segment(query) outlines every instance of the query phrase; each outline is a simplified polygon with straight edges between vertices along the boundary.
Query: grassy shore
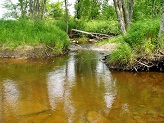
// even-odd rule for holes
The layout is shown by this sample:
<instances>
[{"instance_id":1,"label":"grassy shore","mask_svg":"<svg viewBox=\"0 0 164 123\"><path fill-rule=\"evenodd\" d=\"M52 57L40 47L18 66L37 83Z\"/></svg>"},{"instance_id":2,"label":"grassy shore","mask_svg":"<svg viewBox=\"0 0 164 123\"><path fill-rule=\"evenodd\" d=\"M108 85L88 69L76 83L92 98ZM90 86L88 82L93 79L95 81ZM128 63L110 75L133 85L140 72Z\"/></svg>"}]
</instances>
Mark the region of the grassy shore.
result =
<instances>
[{"instance_id":1,"label":"grassy shore","mask_svg":"<svg viewBox=\"0 0 164 123\"><path fill-rule=\"evenodd\" d=\"M54 52L62 52L62 50L68 47L69 43L69 39L66 33L58 27L49 22L37 21L19 20L0 20L0 45L8 48L13 49L21 45L22 46L27 45L34 46L42 44L50 46L55 48L56 51Z\"/></svg>"},{"instance_id":2,"label":"grassy shore","mask_svg":"<svg viewBox=\"0 0 164 123\"><path fill-rule=\"evenodd\" d=\"M164 67L163 69L164 63L163 65L164 59L164 39L160 39L159 37L160 19L150 19L152 20L147 20L134 23L132 23L130 28L127 31L126 37L118 36L110 40L105 41L105 43L114 42L115 42L121 45L116 49L118 50L113 51L107 61L110 66L111 69L128 70L136 70L134 71L143 70L152 70L163 71Z\"/></svg>"}]
</instances>

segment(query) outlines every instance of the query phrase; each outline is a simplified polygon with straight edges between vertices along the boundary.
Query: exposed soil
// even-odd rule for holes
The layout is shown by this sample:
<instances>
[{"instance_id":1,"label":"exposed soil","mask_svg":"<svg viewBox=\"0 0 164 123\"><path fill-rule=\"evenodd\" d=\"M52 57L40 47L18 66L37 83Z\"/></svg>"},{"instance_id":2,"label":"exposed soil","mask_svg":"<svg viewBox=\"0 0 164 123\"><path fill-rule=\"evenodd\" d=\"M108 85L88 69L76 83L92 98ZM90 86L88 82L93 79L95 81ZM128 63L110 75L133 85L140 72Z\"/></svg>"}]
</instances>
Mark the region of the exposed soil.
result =
<instances>
[{"instance_id":1,"label":"exposed soil","mask_svg":"<svg viewBox=\"0 0 164 123\"><path fill-rule=\"evenodd\" d=\"M92 49L95 50L103 51L107 51L111 53L113 51L117 48L119 44L115 43L110 43L110 44L96 45L92 46Z\"/></svg>"},{"instance_id":2,"label":"exposed soil","mask_svg":"<svg viewBox=\"0 0 164 123\"><path fill-rule=\"evenodd\" d=\"M107 59L106 58L104 59L106 64L107 64L107 65L111 70L124 71L137 71L135 72L142 71L151 71L164 72L164 56L163 52L157 52L151 55L151 56L146 54L141 56L137 56L139 57L133 61L133 63L122 64L120 63L114 63L112 64L108 63Z\"/></svg>"},{"instance_id":3,"label":"exposed soil","mask_svg":"<svg viewBox=\"0 0 164 123\"><path fill-rule=\"evenodd\" d=\"M65 54L67 52L65 51L61 52L63 53L57 53L56 54L55 49L54 47L50 47L45 45L41 45L33 46L25 45L27 46L18 46L17 48L13 49L11 49L7 47L1 46L0 49L0 58L9 58L24 59L29 59L42 58L53 57Z\"/></svg>"}]
</instances>

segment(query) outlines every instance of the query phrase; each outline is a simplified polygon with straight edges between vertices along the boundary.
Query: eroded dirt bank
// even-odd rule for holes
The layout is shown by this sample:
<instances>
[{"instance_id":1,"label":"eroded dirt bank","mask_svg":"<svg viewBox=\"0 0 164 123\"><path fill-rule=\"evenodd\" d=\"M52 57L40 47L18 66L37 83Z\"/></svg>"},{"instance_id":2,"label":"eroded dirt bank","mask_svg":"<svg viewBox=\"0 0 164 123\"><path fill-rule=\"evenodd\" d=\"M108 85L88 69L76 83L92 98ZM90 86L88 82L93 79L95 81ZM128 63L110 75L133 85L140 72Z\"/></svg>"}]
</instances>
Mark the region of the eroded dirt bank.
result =
<instances>
[{"instance_id":1,"label":"eroded dirt bank","mask_svg":"<svg viewBox=\"0 0 164 123\"><path fill-rule=\"evenodd\" d=\"M59 53L58 51L57 53L54 47L52 47L44 45L31 46L27 45L25 46L18 46L17 48L13 49L7 47L1 46L0 49L0 58L8 58L23 59L29 59L42 58L53 57L62 55L68 52L67 50L63 50L63 52Z\"/></svg>"}]
</instances>

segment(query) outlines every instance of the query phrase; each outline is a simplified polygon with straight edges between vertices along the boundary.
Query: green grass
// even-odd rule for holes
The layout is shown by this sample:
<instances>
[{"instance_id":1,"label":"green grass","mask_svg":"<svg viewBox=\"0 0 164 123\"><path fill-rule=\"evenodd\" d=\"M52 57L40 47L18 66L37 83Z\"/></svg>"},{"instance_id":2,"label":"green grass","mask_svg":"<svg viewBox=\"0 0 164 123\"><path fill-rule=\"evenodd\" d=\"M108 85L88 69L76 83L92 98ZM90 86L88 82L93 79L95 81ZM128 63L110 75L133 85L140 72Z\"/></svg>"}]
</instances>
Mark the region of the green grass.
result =
<instances>
[{"instance_id":1,"label":"green grass","mask_svg":"<svg viewBox=\"0 0 164 123\"><path fill-rule=\"evenodd\" d=\"M159 37L160 19L154 19L156 20L152 20L140 21L132 24L127 33L125 37L119 36L108 41L105 42L119 42L120 44L120 45L117 50L113 51L113 52L110 57L109 62L109 63L113 63L124 64L133 63L133 61L144 54L145 54L151 57L152 54L156 52L157 49L163 48L164 44L164 39L160 39Z\"/></svg>"},{"instance_id":2,"label":"green grass","mask_svg":"<svg viewBox=\"0 0 164 123\"><path fill-rule=\"evenodd\" d=\"M96 20L86 21L77 20L77 29L83 30L85 31L99 33L112 34L116 35L120 34L119 27L119 25L117 21L100 20Z\"/></svg>"},{"instance_id":3,"label":"green grass","mask_svg":"<svg viewBox=\"0 0 164 123\"><path fill-rule=\"evenodd\" d=\"M61 30L66 31L66 22L63 20L54 20L50 22L52 23L50 24L52 24L60 28ZM74 19L72 18L70 18L68 24L68 31L70 34L71 29L76 28L76 23Z\"/></svg>"},{"instance_id":4,"label":"green grass","mask_svg":"<svg viewBox=\"0 0 164 123\"><path fill-rule=\"evenodd\" d=\"M97 43L96 45L102 45L110 43L120 43L118 44L123 43L124 43L123 37L121 35L117 35L119 36L116 36L112 38L102 41Z\"/></svg>"},{"instance_id":5,"label":"green grass","mask_svg":"<svg viewBox=\"0 0 164 123\"><path fill-rule=\"evenodd\" d=\"M138 45L142 45L144 43L146 42L144 41L151 40L152 43L157 43L157 41L159 33L160 24L160 20L158 19L153 20L151 19L152 20L141 21L134 23L131 24L131 26L127 32L126 36L124 37L124 41L128 43L131 46Z\"/></svg>"},{"instance_id":6,"label":"green grass","mask_svg":"<svg viewBox=\"0 0 164 123\"><path fill-rule=\"evenodd\" d=\"M108 60L110 64L111 63L120 64L125 64L131 62L132 62L132 60L134 56L134 54L131 48L127 43L124 43L122 44L114 51L113 52Z\"/></svg>"},{"instance_id":7,"label":"green grass","mask_svg":"<svg viewBox=\"0 0 164 123\"><path fill-rule=\"evenodd\" d=\"M12 48L14 48L20 45L35 45L42 44L54 46L60 51L64 48L66 48L69 44L69 40L67 34L58 27L50 23L41 21L36 21L18 20L0 20L0 43L1 45L4 44L9 47Z\"/></svg>"}]
</instances>

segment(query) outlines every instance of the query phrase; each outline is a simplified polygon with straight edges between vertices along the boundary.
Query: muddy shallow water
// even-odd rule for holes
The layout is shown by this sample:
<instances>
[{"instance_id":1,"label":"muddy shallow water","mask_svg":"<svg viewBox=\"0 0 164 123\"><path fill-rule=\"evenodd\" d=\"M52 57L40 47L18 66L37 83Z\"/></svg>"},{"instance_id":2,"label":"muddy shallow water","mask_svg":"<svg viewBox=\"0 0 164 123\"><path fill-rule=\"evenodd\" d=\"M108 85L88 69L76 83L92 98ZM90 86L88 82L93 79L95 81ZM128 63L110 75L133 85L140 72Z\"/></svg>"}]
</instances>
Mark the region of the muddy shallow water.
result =
<instances>
[{"instance_id":1,"label":"muddy shallow water","mask_svg":"<svg viewBox=\"0 0 164 123\"><path fill-rule=\"evenodd\" d=\"M79 51L77 52L71 52L68 56L64 56L56 59L46 60L32 60L34 61L4 59L0 60L0 123L137 123L164 123L164 73L148 72L131 73L127 72L113 72L108 69L104 63L99 60L102 56L102 54L91 51Z\"/></svg>"}]
</instances>

